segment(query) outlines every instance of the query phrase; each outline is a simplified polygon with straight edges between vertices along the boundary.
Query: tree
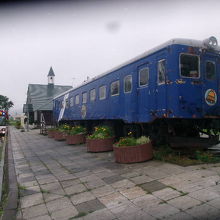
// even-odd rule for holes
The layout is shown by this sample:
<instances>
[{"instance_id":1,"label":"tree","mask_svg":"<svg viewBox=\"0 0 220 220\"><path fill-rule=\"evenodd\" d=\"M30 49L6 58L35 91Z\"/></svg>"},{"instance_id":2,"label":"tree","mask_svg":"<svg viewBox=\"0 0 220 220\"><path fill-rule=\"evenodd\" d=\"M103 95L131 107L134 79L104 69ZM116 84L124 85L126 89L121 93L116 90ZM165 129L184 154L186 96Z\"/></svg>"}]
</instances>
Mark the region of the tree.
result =
<instances>
[{"instance_id":1,"label":"tree","mask_svg":"<svg viewBox=\"0 0 220 220\"><path fill-rule=\"evenodd\" d=\"M7 96L0 95L0 109L9 110L12 106L13 108L14 103L12 101L11 102Z\"/></svg>"}]
</instances>

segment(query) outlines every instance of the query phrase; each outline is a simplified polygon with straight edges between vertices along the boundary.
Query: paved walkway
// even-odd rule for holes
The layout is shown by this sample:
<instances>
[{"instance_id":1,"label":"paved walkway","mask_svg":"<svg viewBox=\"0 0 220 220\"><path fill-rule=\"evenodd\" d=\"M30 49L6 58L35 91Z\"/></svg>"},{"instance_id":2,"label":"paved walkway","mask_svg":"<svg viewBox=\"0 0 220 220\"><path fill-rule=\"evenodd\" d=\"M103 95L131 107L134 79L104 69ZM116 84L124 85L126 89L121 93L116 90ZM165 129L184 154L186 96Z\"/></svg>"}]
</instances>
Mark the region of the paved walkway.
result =
<instances>
[{"instance_id":1,"label":"paved walkway","mask_svg":"<svg viewBox=\"0 0 220 220\"><path fill-rule=\"evenodd\" d=\"M56 219L59 220L69 219L88 220L110 220L114 219L123 220L143 220L164 219L169 220L212 219L220 219L220 164L185 167L154 161L129 165L122 165L115 163L112 153L87 153L85 145L73 146L68 146L63 142L58 142L45 136L38 135L39 131L33 130L29 132L24 132L11 128L11 137L16 169L20 192L20 204L17 219L46 220Z\"/></svg>"}]
</instances>

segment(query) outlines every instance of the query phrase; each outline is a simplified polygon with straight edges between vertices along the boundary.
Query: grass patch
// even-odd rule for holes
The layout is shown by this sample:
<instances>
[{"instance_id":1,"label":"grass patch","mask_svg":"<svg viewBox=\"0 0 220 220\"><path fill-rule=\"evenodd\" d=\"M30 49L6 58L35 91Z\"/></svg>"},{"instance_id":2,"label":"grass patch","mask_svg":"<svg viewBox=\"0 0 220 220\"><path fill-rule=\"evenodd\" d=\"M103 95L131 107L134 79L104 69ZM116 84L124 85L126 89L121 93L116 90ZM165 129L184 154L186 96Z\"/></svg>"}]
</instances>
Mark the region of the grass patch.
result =
<instances>
[{"instance_id":1,"label":"grass patch","mask_svg":"<svg viewBox=\"0 0 220 220\"><path fill-rule=\"evenodd\" d=\"M71 198L72 195L65 194L64 197Z\"/></svg>"},{"instance_id":2,"label":"grass patch","mask_svg":"<svg viewBox=\"0 0 220 220\"><path fill-rule=\"evenodd\" d=\"M69 219L70 220L82 217L87 215L89 213L83 212L79 212L78 215L75 216Z\"/></svg>"},{"instance_id":3,"label":"grass patch","mask_svg":"<svg viewBox=\"0 0 220 220\"><path fill-rule=\"evenodd\" d=\"M2 158L3 147L4 143L3 143L5 140L6 142L6 139L4 140L3 141L2 144L0 141L0 162Z\"/></svg>"},{"instance_id":4,"label":"grass patch","mask_svg":"<svg viewBox=\"0 0 220 220\"><path fill-rule=\"evenodd\" d=\"M26 190L27 188L28 187L18 184L18 189L21 190Z\"/></svg>"},{"instance_id":5,"label":"grass patch","mask_svg":"<svg viewBox=\"0 0 220 220\"><path fill-rule=\"evenodd\" d=\"M2 195L0 203L0 219L2 219L1 217L3 214L5 205L7 204L8 198L9 187L7 186L9 185L8 182L8 168L7 164L5 164L4 169L3 173L4 171L2 186Z\"/></svg>"},{"instance_id":6,"label":"grass patch","mask_svg":"<svg viewBox=\"0 0 220 220\"><path fill-rule=\"evenodd\" d=\"M179 196L183 196L188 195L188 192L178 191L182 194Z\"/></svg>"},{"instance_id":7,"label":"grass patch","mask_svg":"<svg viewBox=\"0 0 220 220\"><path fill-rule=\"evenodd\" d=\"M188 192L184 192L175 188L176 187L168 186L170 188L180 193L180 196L184 196L188 194Z\"/></svg>"},{"instance_id":8,"label":"grass patch","mask_svg":"<svg viewBox=\"0 0 220 220\"><path fill-rule=\"evenodd\" d=\"M168 202L164 200L163 199L160 203L159 201L159 204L166 204Z\"/></svg>"},{"instance_id":9,"label":"grass patch","mask_svg":"<svg viewBox=\"0 0 220 220\"><path fill-rule=\"evenodd\" d=\"M154 159L166 162L177 164L182 166L186 166L202 164L207 163L216 163L220 162L220 157L217 157L211 153L207 151L195 151L177 150L179 151L171 149L169 146L161 146L154 149Z\"/></svg>"},{"instance_id":10,"label":"grass patch","mask_svg":"<svg viewBox=\"0 0 220 220\"><path fill-rule=\"evenodd\" d=\"M7 185L6 181L3 182L2 191L2 199L0 203L0 216L4 215L3 214L4 207L7 202L8 198L8 183Z\"/></svg>"},{"instance_id":11,"label":"grass patch","mask_svg":"<svg viewBox=\"0 0 220 220\"><path fill-rule=\"evenodd\" d=\"M49 193L47 194L51 193L47 190L41 188L41 190L40 188L41 193Z\"/></svg>"},{"instance_id":12,"label":"grass patch","mask_svg":"<svg viewBox=\"0 0 220 220\"><path fill-rule=\"evenodd\" d=\"M178 191L175 187L168 185L168 187L174 190Z\"/></svg>"}]
</instances>

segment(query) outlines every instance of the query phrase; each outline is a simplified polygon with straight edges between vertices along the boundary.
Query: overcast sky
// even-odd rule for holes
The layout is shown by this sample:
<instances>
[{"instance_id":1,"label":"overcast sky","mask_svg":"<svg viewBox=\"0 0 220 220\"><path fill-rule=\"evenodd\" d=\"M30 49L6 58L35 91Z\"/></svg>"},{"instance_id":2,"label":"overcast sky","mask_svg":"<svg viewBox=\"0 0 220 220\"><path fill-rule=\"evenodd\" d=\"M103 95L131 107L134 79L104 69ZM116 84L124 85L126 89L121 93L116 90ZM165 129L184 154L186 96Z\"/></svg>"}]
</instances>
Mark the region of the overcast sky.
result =
<instances>
[{"instance_id":1,"label":"overcast sky","mask_svg":"<svg viewBox=\"0 0 220 220\"><path fill-rule=\"evenodd\" d=\"M15 104L13 111L21 112L22 106L26 100L27 87L29 83L47 84L47 76L50 66L52 66L56 75L55 79L55 83L61 85L71 85L76 86L85 80L87 76L92 77L97 75L166 41L173 38L189 38L202 40L211 36L215 36L220 42L220 1L209 0L205 1L201 0L155 0L151 1L137 0L132 1L122 0L113 1L109 0L91 1L64 1L33 4L27 3L8 4L0 5L0 94L8 96Z\"/></svg>"}]
</instances>

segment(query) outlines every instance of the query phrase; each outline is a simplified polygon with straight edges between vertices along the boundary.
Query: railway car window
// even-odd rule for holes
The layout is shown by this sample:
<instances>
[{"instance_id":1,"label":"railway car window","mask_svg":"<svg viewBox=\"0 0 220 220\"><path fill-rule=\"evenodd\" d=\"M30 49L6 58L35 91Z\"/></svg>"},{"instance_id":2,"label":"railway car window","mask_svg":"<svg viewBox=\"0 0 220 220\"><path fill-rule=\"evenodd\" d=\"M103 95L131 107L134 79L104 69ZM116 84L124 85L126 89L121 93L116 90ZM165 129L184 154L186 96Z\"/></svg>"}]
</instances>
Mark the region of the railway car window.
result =
<instances>
[{"instance_id":1,"label":"railway car window","mask_svg":"<svg viewBox=\"0 0 220 220\"><path fill-rule=\"evenodd\" d=\"M69 106L69 100L67 99L65 100L66 104L66 108L70 107Z\"/></svg>"},{"instance_id":2,"label":"railway car window","mask_svg":"<svg viewBox=\"0 0 220 220\"><path fill-rule=\"evenodd\" d=\"M139 73L139 86L144 86L148 85L149 79L149 68L144 68L140 70Z\"/></svg>"},{"instance_id":3,"label":"railway car window","mask_svg":"<svg viewBox=\"0 0 220 220\"><path fill-rule=\"evenodd\" d=\"M87 93L85 91L82 95L82 103L87 103Z\"/></svg>"},{"instance_id":4,"label":"railway car window","mask_svg":"<svg viewBox=\"0 0 220 220\"><path fill-rule=\"evenodd\" d=\"M70 99L70 106L72 107L74 105L73 98L72 96Z\"/></svg>"},{"instance_id":5,"label":"railway car window","mask_svg":"<svg viewBox=\"0 0 220 220\"><path fill-rule=\"evenodd\" d=\"M163 60L158 61L158 84L164 84L165 82L166 67L165 65L166 63L164 62L166 62L163 58Z\"/></svg>"},{"instance_id":6,"label":"railway car window","mask_svg":"<svg viewBox=\"0 0 220 220\"><path fill-rule=\"evenodd\" d=\"M215 67L215 63L210 61L207 61L206 64L206 78L209 80L214 80L216 78Z\"/></svg>"},{"instance_id":7,"label":"railway car window","mask_svg":"<svg viewBox=\"0 0 220 220\"><path fill-rule=\"evenodd\" d=\"M79 104L79 95L76 95L75 98L75 104Z\"/></svg>"},{"instance_id":8,"label":"railway car window","mask_svg":"<svg viewBox=\"0 0 220 220\"><path fill-rule=\"evenodd\" d=\"M198 78L199 76L199 57L197 55L181 54L180 57L180 72L181 76L185 77L194 78Z\"/></svg>"},{"instance_id":9,"label":"railway car window","mask_svg":"<svg viewBox=\"0 0 220 220\"><path fill-rule=\"evenodd\" d=\"M101 86L99 89L99 99L101 100L106 99L106 86Z\"/></svg>"},{"instance_id":10,"label":"railway car window","mask_svg":"<svg viewBox=\"0 0 220 220\"><path fill-rule=\"evenodd\" d=\"M119 81L114 81L116 82L111 83L111 96L114 96L119 95L119 85L120 87Z\"/></svg>"},{"instance_id":11,"label":"railway car window","mask_svg":"<svg viewBox=\"0 0 220 220\"><path fill-rule=\"evenodd\" d=\"M125 77L124 80L124 92L127 93L131 92L132 90L132 77L133 76L129 75Z\"/></svg>"},{"instance_id":12,"label":"railway car window","mask_svg":"<svg viewBox=\"0 0 220 220\"><path fill-rule=\"evenodd\" d=\"M90 101L95 101L96 97L96 90L94 89L93 88L90 92Z\"/></svg>"}]
</instances>

